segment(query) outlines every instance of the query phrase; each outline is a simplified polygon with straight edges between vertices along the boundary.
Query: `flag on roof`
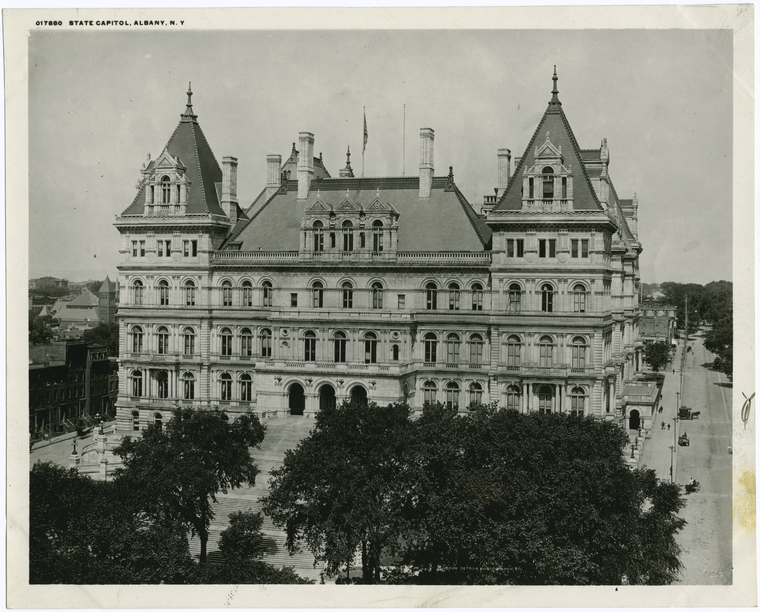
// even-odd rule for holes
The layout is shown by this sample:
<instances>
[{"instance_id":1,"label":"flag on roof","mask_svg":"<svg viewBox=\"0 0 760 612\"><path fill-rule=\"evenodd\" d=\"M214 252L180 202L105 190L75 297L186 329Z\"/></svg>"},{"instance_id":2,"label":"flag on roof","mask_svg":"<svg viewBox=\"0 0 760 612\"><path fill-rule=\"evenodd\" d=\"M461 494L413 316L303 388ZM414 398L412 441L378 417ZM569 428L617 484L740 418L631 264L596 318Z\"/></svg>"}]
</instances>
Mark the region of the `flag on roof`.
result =
<instances>
[{"instance_id":1,"label":"flag on roof","mask_svg":"<svg viewBox=\"0 0 760 612\"><path fill-rule=\"evenodd\" d=\"M363 154L365 150L368 138L368 134L366 118L366 111L364 111L364 123L363 144Z\"/></svg>"}]
</instances>

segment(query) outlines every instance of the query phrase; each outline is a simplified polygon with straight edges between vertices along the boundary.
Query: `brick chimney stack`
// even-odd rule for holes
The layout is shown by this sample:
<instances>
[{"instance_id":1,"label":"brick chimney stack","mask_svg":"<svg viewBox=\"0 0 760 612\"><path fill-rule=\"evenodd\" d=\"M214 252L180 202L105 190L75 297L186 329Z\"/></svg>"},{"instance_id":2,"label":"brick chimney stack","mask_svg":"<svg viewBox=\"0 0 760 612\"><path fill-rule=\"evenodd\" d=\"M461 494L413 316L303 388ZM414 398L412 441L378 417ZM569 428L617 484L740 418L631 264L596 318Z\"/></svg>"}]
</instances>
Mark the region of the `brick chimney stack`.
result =
<instances>
[{"instance_id":1,"label":"brick chimney stack","mask_svg":"<svg viewBox=\"0 0 760 612\"><path fill-rule=\"evenodd\" d=\"M508 149L499 149L497 153L498 163L497 197L501 197L506 189L511 175L511 151Z\"/></svg>"},{"instance_id":2,"label":"brick chimney stack","mask_svg":"<svg viewBox=\"0 0 760 612\"><path fill-rule=\"evenodd\" d=\"M420 128L420 169L419 198L429 198L430 196L434 171L434 130L427 128Z\"/></svg>"},{"instance_id":3,"label":"brick chimney stack","mask_svg":"<svg viewBox=\"0 0 760 612\"><path fill-rule=\"evenodd\" d=\"M267 201L281 186L281 156L277 154L270 155L267 155L267 172L266 195Z\"/></svg>"},{"instance_id":4,"label":"brick chimney stack","mask_svg":"<svg viewBox=\"0 0 760 612\"><path fill-rule=\"evenodd\" d=\"M237 223L237 206L238 202L237 195L237 172L238 160L234 157L223 157L222 170L223 170L222 193L222 197L221 206L225 213L230 219L233 226Z\"/></svg>"},{"instance_id":5,"label":"brick chimney stack","mask_svg":"<svg viewBox=\"0 0 760 612\"><path fill-rule=\"evenodd\" d=\"M299 132L299 153L297 169L298 181L298 199L302 200L307 198L309 193L310 185L314 175L314 159L313 155L314 145L314 134L307 132Z\"/></svg>"}]
</instances>

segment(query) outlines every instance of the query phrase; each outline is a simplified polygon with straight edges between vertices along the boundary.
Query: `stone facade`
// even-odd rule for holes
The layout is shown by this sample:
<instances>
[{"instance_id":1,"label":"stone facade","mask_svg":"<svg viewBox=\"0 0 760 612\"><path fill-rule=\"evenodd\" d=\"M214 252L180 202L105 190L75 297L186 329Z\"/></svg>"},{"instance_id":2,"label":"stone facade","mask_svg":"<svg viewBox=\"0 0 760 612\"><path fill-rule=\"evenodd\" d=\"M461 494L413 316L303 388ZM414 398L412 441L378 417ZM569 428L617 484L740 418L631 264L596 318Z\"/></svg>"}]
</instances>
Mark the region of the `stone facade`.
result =
<instances>
[{"instance_id":1,"label":"stone facade","mask_svg":"<svg viewBox=\"0 0 760 612\"><path fill-rule=\"evenodd\" d=\"M448 402L463 411L473 402L493 402L522 410L561 411L622 420L621 385L640 368L638 239L634 231L638 200L619 200L609 177L609 154L605 140L599 149L579 149L562 109L554 84L553 97L524 155L516 158L513 171L509 149L499 149L495 196L487 196L479 216L457 188L453 174L434 176L434 130L421 128L420 177L355 178L348 159L338 178L331 178L321 157L313 157L315 135L301 132L299 148L282 167L280 155L267 156L267 183L248 209L238 206L235 158L225 158L221 169L202 134L190 102L162 155L144 165L136 199L115 222L121 234L119 277L120 373L119 428L136 429L168 417L175 405L221 406L233 413L251 409L265 417L318 413L321 408L352 397L382 403L405 400L417 411L428 401Z\"/></svg>"}]
</instances>

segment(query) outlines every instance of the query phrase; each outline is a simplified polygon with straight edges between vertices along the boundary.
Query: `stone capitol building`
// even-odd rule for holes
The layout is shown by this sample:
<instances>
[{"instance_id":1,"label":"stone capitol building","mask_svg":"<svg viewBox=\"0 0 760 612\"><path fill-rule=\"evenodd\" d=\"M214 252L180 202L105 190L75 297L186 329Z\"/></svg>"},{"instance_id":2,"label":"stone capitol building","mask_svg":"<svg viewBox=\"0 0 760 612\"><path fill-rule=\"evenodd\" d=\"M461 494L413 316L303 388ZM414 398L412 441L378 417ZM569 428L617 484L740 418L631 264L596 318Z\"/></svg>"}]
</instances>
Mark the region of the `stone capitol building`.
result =
<instances>
[{"instance_id":1,"label":"stone capitol building","mask_svg":"<svg viewBox=\"0 0 760 612\"><path fill-rule=\"evenodd\" d=\"M495 189L476 210L457 187L452 168L434 172L434 129L421 128L419 176L356 177L347 153L345 167L332 176L321 156L314 157L315 135L302 131L289 156L267 155L267 183L249 207L238 203L236 157L216 158L201 129L188 92L187 106L161 154L143 164L137 195L114 223L120 232L120 332L118 429L132 432L169 419L174 406L223 407L232 415L250 409L264 418L314 414L349 397L381 404L405 400L416 411L427 402L442 401L465 412L472 402L494 403L523 411L562 411L629 423L622 389L641 367L637 199L619 199L610 177L610 155L605 138L597 148L583 149L578 144L559 100L556 71L550 100L523 155L513 158L508 148L497 150Z\"/></svg>"}]
</instances>

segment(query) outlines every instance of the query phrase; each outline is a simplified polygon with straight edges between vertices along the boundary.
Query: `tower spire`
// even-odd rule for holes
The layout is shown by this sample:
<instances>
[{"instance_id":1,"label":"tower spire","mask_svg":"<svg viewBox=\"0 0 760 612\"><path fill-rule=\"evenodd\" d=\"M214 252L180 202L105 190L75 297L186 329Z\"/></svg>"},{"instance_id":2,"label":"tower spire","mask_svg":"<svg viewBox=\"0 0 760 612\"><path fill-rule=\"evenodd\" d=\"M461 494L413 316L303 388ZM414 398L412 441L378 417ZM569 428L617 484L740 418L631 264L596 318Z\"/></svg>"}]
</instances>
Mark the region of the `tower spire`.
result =
<instances>
[{"instance_id":1,"label":"tower spire","mask_svg":"<svg viewBox=\"0 0 760 612\"><path fill-rule=\"evenodd\" d=\"M558 79L556 69L556 65L554 65L554 71L552 79L553 81L552 98L550 104L561 104L558 98L558 94L557 83Z\"/></svg>"},{"instance_id":2,"label":"tower spire","mask_svg":"<svg viewBox=\"0 0 760 612\"><path fill-rule=\"evenodd\" d=\"M185 112L181 116L183 120L188 120L193 121L198 118L193 112L192 103L192 97L191 82L189 82L188 87L187 95L188 97Z\"/></svg>"}]
</instances>

